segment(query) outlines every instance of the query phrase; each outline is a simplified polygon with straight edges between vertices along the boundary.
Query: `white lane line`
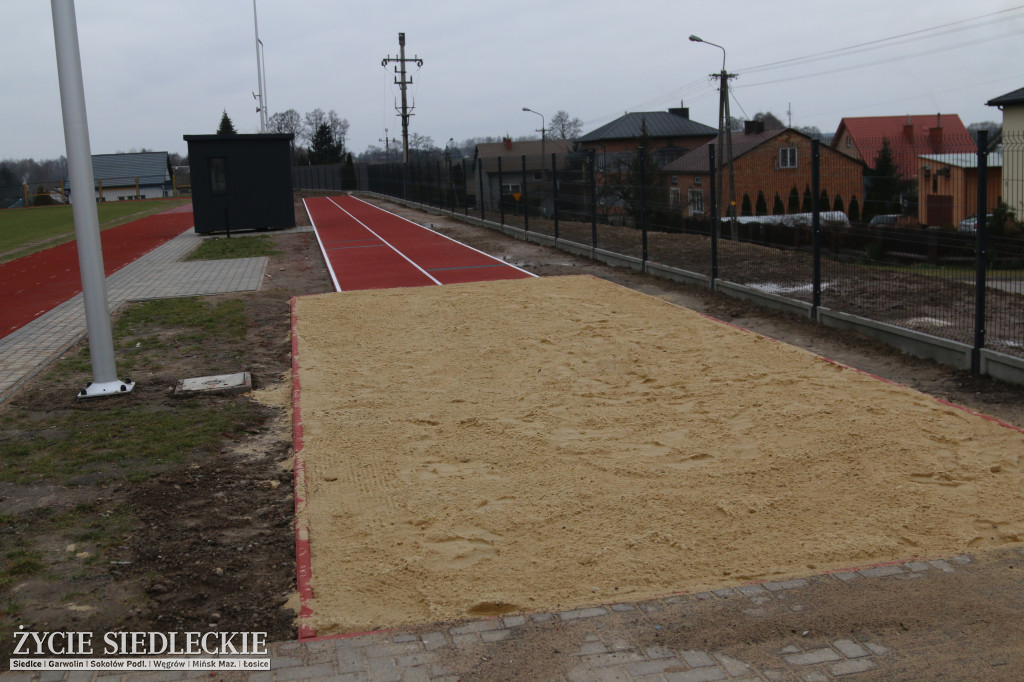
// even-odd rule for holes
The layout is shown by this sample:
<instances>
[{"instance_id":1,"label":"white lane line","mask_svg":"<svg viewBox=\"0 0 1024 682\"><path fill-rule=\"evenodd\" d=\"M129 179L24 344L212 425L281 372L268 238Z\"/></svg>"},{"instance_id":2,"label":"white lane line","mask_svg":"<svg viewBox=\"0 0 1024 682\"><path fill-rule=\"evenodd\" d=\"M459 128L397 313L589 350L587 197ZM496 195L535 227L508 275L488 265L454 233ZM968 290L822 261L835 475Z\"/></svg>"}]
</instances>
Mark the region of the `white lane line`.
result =
<instances>
[{"instance_id":1,"label":"white lane line","mask_svg":"<svg viewBox=\"0 0 1024 682\"><path fill-rule=\"evenodd\" d=\"M458 241L448 236L431 230L432 233L449 240L463 247L476 252L501 264L526 274L532 277L538 277L538 275L527 271L492 255ZM398 218L415 226L421 229L428 229L406 218L369 203L353 195L347 195L351 198L383 212Z\"/></svg>"},{"instance_id":2,"label":"white lane line","mask_svg":"<svg viewBox=\"0 0 1024 682\"><path fill-rule=\"evenodd\" d=\"M306 198L303 198L303 203L311 224L314 228L314 233L318 242L320 249L336 291L340 292L341 290L339 283L329 257L328 256L324 245L309 208Z\"/></svg>"},{"instance_id":3,"label":"white lane line","mask_svg":"<svg viewBox=\"0 0 1024 682\"><path fill-rule=\"evenodd\" d=\"M425 270L394 246L375 232L368 226L342 207L332 199L328 197L328 201L332 203L340 210L357 222L384 244L390 248L436 284L440 286L442 283L431 275Z\"/></svg>"}]
</instances>

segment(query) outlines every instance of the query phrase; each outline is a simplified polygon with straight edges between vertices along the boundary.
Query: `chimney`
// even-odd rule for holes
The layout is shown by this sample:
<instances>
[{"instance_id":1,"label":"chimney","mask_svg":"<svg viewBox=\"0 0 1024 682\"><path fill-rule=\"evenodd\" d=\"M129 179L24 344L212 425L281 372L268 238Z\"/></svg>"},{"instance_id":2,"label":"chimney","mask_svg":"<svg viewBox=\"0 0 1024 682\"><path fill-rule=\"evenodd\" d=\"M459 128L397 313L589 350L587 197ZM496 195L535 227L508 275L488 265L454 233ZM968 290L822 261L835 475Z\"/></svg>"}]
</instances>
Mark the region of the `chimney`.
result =
<instances>
[{"instance_id":1,"label":"chimney","mask_svg":"<svg viewBox=\"0 0 1024 682\"><path fill-rule=\"evenodd\" d=\"M749 135L763 133L765 129L765 124L763 120L748 120L744 122L744 134Z\"/></svg>"},{"instance_id":2,"label":"chimney","mask_svg":"<svg viewBox=\"0 0 1024 682\"><path fill-rule=\"evenodd\" d=\"M680 106L676 108L669 108L668 113L684 118L689 119L689 109L683 106L683 100L680 101Z\"/></svg>"},{"instance_id":3,"label":"chimney","mask_svg":"<svg viewBox=\"0 0 1024 682\"><path fill-rule=\"evenodd\" d=\"M503 144L504 142L505 149L511 151L512 149L512 138L509 136L505 136L503 139Z\"/></svg>"},{"instance_id":4,"label":"chimney","mask_svg":"<svg viewBox=\"0 0 1024 682\"><path fill-rule=\"evenodd\" d=\"M944 139L941 118L941 114L937 114L937 126L929 129L929 142L934 152L938 153L943 151L943 143Z\"/></svg>"},{"instance_id":5,"label":"chimney","mask_svg":"<svg viewBox=\"0 0 1024 682\"><path fill-rule=\"evenodd\" d=\"M903 129L904 135L908 140L913 141L914 135L914 127L911 121L910 115L908 113Z\"/></svg>"}]
</instances>

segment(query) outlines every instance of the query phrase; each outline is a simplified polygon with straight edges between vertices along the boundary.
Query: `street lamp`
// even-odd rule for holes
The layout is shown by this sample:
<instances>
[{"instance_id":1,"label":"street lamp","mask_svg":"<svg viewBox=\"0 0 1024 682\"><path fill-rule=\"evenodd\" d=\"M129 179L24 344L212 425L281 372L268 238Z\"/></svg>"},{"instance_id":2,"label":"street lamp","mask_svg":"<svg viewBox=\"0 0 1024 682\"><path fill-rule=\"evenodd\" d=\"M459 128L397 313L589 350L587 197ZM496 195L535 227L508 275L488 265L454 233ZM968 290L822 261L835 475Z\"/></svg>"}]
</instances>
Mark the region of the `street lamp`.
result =
<instances>
[{"instance_id":1,"label":"street lamp","mask_svg":"<svg viewBox=\"0 0 1024 682\"><path fill-rule=\"evenodd\" d=\"M522 107L522 111L534 113L538 115L542 118L542 126L541 130L542 140L542 157L546 156L545 155L545 119L543 115L527 107Z\"/></svg>"},{"instance_id":2,"label":"street lamp","mask_svg":"<svg viewBox=\"0 0 1024 682\"><path fill-rule=\"evenodd\" d=\"M733 163L733 152L728 92L728 81L730 77L726 69L726 49L722 46L705 40L695 35L690 35L689 40L693 42L704 43L721 49L723 53L723 61L721 73L711 75L720 79L720 97L718 151L717 186L717 195L722 202L722 163L728 163L729 169L729 184L730 194L727 215L732 218L731 225L732 238L737 240L738 234L735 219L735 189ZM723 140L726 144L723 155Z\"/></svg>"}]
</instances>

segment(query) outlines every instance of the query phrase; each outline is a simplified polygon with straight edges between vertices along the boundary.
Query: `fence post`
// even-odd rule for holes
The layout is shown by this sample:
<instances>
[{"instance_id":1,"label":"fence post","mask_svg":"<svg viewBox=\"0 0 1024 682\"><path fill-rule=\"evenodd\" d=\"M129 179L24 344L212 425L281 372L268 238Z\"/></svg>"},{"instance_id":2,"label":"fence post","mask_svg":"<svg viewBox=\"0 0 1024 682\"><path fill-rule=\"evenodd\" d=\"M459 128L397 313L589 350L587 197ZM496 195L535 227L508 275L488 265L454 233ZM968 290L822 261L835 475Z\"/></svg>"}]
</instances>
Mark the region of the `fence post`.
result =
<instances>
[{"instance_id":1,"label":"fence post","mask_svg":"<svg viewBox=\"0 0 1024 682\"><path fill-rule=\"evenodd\" d=\"M596 251L598 243L597 226L597 207L596 184L596 150L591 148L588 152L589 158L590 180L591 215L592 231L592 251Z\"/></svg>"},{"instance_id":2,"label":"fence post","mask_svg":"<svg viewBox=\"0 0 1024 682\"><path fill-rule=\"evenodd\" d=\"M482 166L483 166L482 158L477 158L478 189L477 191L480 213L480 217L482 221L486 219L485 209Z\"/></svg>"},{"instance_id":3,"label":"fence post","mask_svg":"<svg viewBox=\"0 0 1024 682\"><path fill-rule=\"evenodd\" d=\"M716 144L709 144L709 183L710 205L712 219L711 224L711 288L715 291L718 277L718 237L720 226L720 219L715 180L716 158Z\"/></svg>"},{"instance_id":4,"label":"fence post","mask_svg":"<svg viewBox=\"0 0 1024 682\"><path fill-rule=\"evenodd\" d=\"M523 209L524 225L524 234L528 235L529 228L528 221L528 204L527 181L526 156L524 153L521 158L522 172L522 184L521 189ZM543 168L543 163L541 165Z\"/></svg>"},{"instance_id":5,"label":"fence post","mask_svg":"<svg viewBox=\"0 0 1024 682\"><path fill-rule=\"evenodd\" d=\"M505 215L503 195L503 181L502 158L500 155L497 159L498 164L499 198L500 223L503 227L505 223Z\"/></svg>"},{"instance_id":6,"label":"fence post","mask_svg":"<svg viewBox=\"0 0 1024 682\"><path fill-rule=\"evenodd\" d=\"M646 182L646 152L645 147L639 146L640 166L640 171L639 175L640 185L640 201L641 225L642 247L642 256L641 271L646 273L646 263L648 259L647 209Z\"/></svg>"},{"instance_id":7,"label":"fence post","mask_svg":"<svg viewBox=\"0 0 1024 682\"><path fill-rule=\"evenodd\" d=\"M976 289L974 339L971 357L971 373L981 374L981 350L985 347L986 335L985 323L986 319L987 253L987 182L988 130L979 130L977 145L977 186L976 259Z\"/></svg>"},{"instance_id":8,"label":"fence post","mask_svg":"<svg viewBox=\"0 0 1024 682\"><path fill-rule=\"evenodd\" d=\"M554 228L554 237L557 241L559 237L559 228L558 197L558 182L557 159L557 154L553 152L552 155L552 176L553 198Z\"/></svg>"},{"instance_id":9,"label":"fence post","mask_svg":"<svg viewBox=\"0 0 1024 682\"><path fill-rule=\"evenodd\" d=\"M812 291L812 300L811 319L817 320L817 312L821 302L821 249L820 216L821 209L820 202L820 141L812 138L811 145L811 162L812 220L813 260Z\"/></svg>"}]
</instances>

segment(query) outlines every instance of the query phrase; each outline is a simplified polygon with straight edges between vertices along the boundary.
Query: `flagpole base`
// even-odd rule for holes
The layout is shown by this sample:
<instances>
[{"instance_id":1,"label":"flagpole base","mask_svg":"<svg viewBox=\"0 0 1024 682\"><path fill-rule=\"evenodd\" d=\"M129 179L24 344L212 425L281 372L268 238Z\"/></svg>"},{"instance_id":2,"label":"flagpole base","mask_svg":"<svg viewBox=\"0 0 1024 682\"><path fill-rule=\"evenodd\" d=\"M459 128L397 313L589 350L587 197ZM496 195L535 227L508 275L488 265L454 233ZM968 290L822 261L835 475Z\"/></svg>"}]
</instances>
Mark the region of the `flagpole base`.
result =
<instances>
[{"instance_id":1,"label":"flagpole base","mask_svg":"<svg viewBox=\"0 0 1024 682\"><path fill-rule=\"evenodd\" d=\"M118 380L117 381L96 383L91 382L77 394L77 399L83 399L94 398L125 394L129 393L133 390L135 383L129 380L123 382Z\"/></svg>"}]
</instances>

